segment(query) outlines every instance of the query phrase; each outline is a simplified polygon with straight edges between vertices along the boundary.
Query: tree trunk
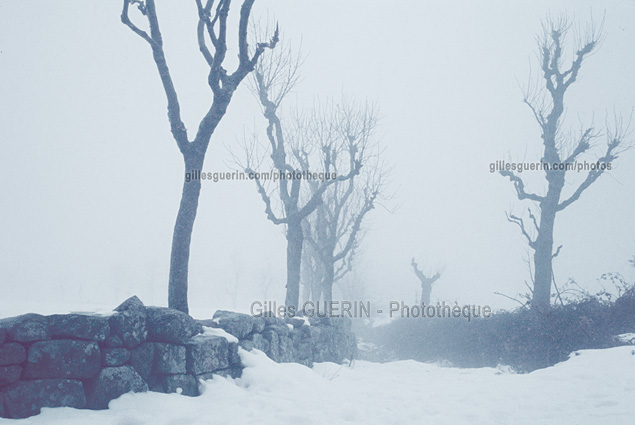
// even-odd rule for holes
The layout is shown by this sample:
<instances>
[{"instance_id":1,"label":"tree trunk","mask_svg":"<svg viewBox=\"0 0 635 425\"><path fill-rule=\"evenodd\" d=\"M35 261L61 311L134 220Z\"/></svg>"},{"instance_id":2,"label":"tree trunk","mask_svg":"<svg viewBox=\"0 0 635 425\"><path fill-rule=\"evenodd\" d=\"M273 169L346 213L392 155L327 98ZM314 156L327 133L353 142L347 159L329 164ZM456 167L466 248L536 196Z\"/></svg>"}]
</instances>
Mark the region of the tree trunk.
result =
<instances>
[{"instance_id":1,"label":"tree trunk","mask_svg":"<svg viewBox=\"0 0 635 425\"><path fill-rule=\"evenodd\" d=\"M296 313L299 302L299 289L302 253L303 241L303 231L301 225L301 220L289 220L287 227L287 276L285 304L288 310L292 307Z\"/></svg>"},{"instance_id":2,"label":"tree trunk","mask_svg":"<svg viewBox=\"0 0 635 425\"><path fill-rule=\"evenodd\" d=\"M189 313L187 296L188 290L188 276L191 236L196 216L201 186L200 178L191 178L189 182L184 178L181 201L174 229L172 245L169 278L169 285L168 304L170 308L176 309L185 313ZM204 155L193 154L192 157L185 157L185 173L202 170Z\"/></svg>"},{"instance_id":3,"label":"tree trunk","mask_svg":"<svg viewBox=\"0 0 635 425\"><path fill-rule=\"evenodd\" d=\"M553 245L553 236L555 220L560 193L559 190L550 190L541 205L540 226L538 235L535 241L534 264L534 287L532 301L532 308L543 312L548 310L550 306L552 275Z\"/></svg>"},{"instance_id":4,"label":"tree trunk","mask_svg":"<svg viewBox=\"0 0 635 425\"><path fill-rule=\"evenodd\" d=\"M421 282L421 303L428 305L430 304L432 286L428 278L424 278Z\"/></svg>"},{"instance_id":5,"label":"tree trunk","mask_svg":"<svg viewBox=\"0 0 635 425\"><path fill-rule=\"evenodd\" d=\"M311 299L316 305L322 299L323 293L323 288L322 284L324 272L324 266L319 261L316 270L316 275L312 276L311 285L311 292L312 290Z\"/></svg>"},{"instance_id":6,"label":"tree trunk","mask_svg":"<svg viewBox=\"0 0 635 425\"><path fill-rule=\"evenodd\" d=\"M334 262L329 262L328 264L324 264L324 276L322 285L323 291L324 301L328 303L333 300L333 295L334 273Z\"/></svg>"}]
</instances>

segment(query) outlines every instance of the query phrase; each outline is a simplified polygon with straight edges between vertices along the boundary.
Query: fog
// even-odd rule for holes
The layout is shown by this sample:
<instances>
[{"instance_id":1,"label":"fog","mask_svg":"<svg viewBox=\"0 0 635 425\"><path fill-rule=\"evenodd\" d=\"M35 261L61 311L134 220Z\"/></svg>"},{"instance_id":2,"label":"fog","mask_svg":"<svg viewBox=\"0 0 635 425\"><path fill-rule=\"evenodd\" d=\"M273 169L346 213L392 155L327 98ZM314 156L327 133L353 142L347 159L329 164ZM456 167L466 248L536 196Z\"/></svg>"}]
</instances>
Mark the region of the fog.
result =
<instances>
[{"instance_id":1,"label":"fog","mask_svg":"<svg viewBox=\"0 0 635 425\"><path fill-rule=\"evenodd\" d=\"M409 265L412 256L425 266L443 269L432 299L509 308L516 304L494 292L512 295L525 291L527 243L516 227L506 221L505 211L521 213L531 204L519 201L510 182L488 168L496 160L540 161L540 130L523 100L522 85L538 77L536 36L547 13L565 12L579 23L604 20L605 37L600 48L585 62L579 79L567 95L566 124L575 129L594 120L599 128L616 110L628 118L635 103L634 1L435 2L322 1L258 0L251 16L278 22L284 38L306 54L301 81L287 103L289 110L307 107L317 99L348 97L375 102L381 113L378 135L391 168L389 189L395 196L369 214L368 230L349 278L363 283L367 300L414 302L420 284ZM120 22L121 2L30 1L0 1L0 192L3 198L0 207L0 310L9 313L28 312L38 305L43 312L67 308L112 307L136 293L147 304L166 305L170 247L184 171L182 158L168 128L165 98L148 46ZM218 308L246 311L254 300L284 299L286 241L282 227L268 221L253 181L204 181L191 247L189 298L192 315L207 318ZM564 246L553 267L558 284L572 277L591 292L601 289L598 279L605 272L621 272L631 281L635 275L627 260L635 254L635 154L627 152L576 203L557 216L554 244ZM193 132L209 105L211 93L206 83L207 68L195 42L196 11L192 4L158 3L168 62L179 94L184 121ZM237 92L227 114L212 137L203 171L230 171L236 168L229 151L238 151L244 132L264 126L257 101L244 85ZM564 192L569 193L586 175L572 173ZM603 138L585 159L592 160L601 153ZM542 176L537 174L532 189L541 192ZM227 52L234 61L236 49Z\"/></svg>"}]
</instances>

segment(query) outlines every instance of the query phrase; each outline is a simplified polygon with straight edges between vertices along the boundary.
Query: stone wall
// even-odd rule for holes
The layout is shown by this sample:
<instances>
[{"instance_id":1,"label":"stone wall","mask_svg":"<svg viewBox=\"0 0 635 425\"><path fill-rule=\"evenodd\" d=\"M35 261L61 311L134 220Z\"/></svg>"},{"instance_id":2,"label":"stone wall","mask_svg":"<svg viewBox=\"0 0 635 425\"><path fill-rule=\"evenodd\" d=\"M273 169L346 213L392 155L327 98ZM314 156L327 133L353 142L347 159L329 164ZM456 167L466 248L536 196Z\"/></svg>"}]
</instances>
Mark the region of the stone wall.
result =
<instances>
[{"instance_id":1,"label":"stone wall","mask_svg":"<svg viewBox=\"0 0 635 425\"><path fill-rule=\"evenodd\" d=\"M297 362L310 366L315 362L331 361L339 363L356 355L355 337L350 330L350 318L303 319L299 318L258 317L218 310L210 320L195 320L183 312L161 307L147 307L136 297L132 297L115 309L112 315L71 314L46 316L30 314L0 320L0 417L21 418L39 414L40 408L65 406L90 409L106 409L110 401L127 392L157 391L166 393L179 392L190 397L199 395L199 379L210 379L215 375L240 377L243 369L237 347L262 350L275 362Z\"/></svg>"}]
</instances>

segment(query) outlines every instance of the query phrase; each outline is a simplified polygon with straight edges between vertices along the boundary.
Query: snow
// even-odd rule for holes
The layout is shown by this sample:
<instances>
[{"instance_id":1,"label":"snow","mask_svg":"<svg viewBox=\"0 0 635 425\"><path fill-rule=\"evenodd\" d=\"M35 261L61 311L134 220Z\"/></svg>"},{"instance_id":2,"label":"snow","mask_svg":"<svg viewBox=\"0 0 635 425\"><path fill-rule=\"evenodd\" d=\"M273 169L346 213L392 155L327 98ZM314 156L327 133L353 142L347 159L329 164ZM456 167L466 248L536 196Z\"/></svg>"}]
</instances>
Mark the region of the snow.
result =
<instances>
[{"instance_id":1,"label":"snow","mask_svg":"<svg viewBox=\"0 0 635 425\"><path fill-rule=\"evenodd\" d=\"M397 316L383 315L378 315L378 316L371 318L365 319L364 322L366 325L370 325L374 328L375 328L387 325L391 323L396 317Z\"/></svg>"},{"instance_id":2,"label":"snow","mask_svg":"<svg viewBox=\"0 0 635 425\"><path fill-rule=\"evenodd\" d=\"M203 335L218 336L225 338L228 342L233 343L231 342L237 343L239 342L238 338L237 338L233 335L230 334L224 330L220 328L215 328L203 326L203 331L204 329Z\"/></svg>"},{"instance_id":3,"label":"snow","mask_svg":"<svg viewBox=\"0 0 635 425\"><path fill-rule=\"evenodd\" d=\"M294 316L298 319L302 320L303 322L303 324L299 326L301 327L304 326L311 326L310 323L309 319L307 317L299 316Z\"/></svg>"},{"instance_id":4,"label":"snow","mask_svg":"<svg viewBox=\"0 0 635 425\"><path fill-rule=\"evenodd\" d=\"M0 299L0 306L1 318L18 316L23 314L34 313L45 315L60 314L68 314L72 313L93 315L108 316L115 314L113 310L114 306L110 306L102 304L96 304L88 305L88 309L86 303L49 303L21 302L17 302L7 297Z\"/></svg>"},{"instance_id":5,"label":"snow","mask_svg":"<svg viewBox=\"0 0 635 425\"><path fill-rule=\"evenodd\" d=\"M616 336L617 340L625 344L635 345L635 333L624 333L626 334L621 334Z\"/></svg>"},{"instance_id":6,"label":"snow","mask_svg":"<svg viewBox=\"0 0 635 425\"><path fill-rule=\"evenodd\" d=\"M514 374L507 368L458 369L413 361L401 361L382 364L358 361L351 367L328 363L316 364L312 369L296 364L276 364L259 351L238 350L246 367L242 379L218 378L201 383L204 392L199 398L159 393L127 394L111 402L109 411L90 411L67 408L43 409L43 414L24 420L5 420L0 423L14 424L79 425L260 424L300 423L304 425L341 424L408 424L421 423L438 425L485 424L512 424L516 425L565 424L589 425L606 424L633 424L635 416L635 351L631 345L603 350L586 350L573 353L568 361L528 374Z\"/></svg>"}]
</instances>

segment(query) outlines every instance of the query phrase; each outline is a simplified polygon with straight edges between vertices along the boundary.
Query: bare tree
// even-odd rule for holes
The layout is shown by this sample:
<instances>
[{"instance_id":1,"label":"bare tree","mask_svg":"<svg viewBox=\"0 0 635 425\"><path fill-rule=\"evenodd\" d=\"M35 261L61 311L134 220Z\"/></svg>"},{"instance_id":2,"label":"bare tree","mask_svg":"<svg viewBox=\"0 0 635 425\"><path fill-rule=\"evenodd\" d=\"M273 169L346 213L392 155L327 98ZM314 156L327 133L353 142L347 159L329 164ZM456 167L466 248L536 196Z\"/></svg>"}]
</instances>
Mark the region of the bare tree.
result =
<instances>
[{"instance_id":1,"label":"bare tree","mask_svg":"<svg viewBox=\"0 0 635 425\"><path fill-rule=\"evenodd\" d=\"M268 191L260 175L252 169L254 156L252 150L248 149L247 166L245 170L256 183L257 189L265 205L266 217L275 224L286 226L287 249L287 275L285 304L290 311L297 311L300 293L300 284L301 262L304 239L302 221L318 207L322 201L322 196L330 185L348 180L359 173L361 165L356 156L356 152L350 152L350 167L344 173L333 178L320 181L318 187L306 201L301 198L303 183L308 176L298 163L296 155L290 155L291 146L303 144L292 139L300 136L284 126L279 114L279 108L286 96L298 81L298 71L301 61L299 55L294 54L291 49L278 49L265 56L264 60L256 66L253 76L252 90L259 100L267 124L266 133L270 147L273 169L278 177L275 193L282 205L282 215L275 213L272 204L272 191Z\"/></svg>"},{"instance_id":2,"label":"bare tree","mask_svg":"<svg viewBox=\"0 0 635 425\"><path fill-rule=\"evenodd\" d=\"M299 122L299 130L305 137L301 139L304 144L294 146L293 153L303 169L308 171L316 165L310 163L311 151L319 151L322 169L338 173L342 168L349 169L354 165L349 162L356 158L363 166L362 172L344 182L335 182L324 192L322 205L318 206L315 213L305 218L303 225L308 248L303 258L306 297L316 301L333 301L333 284L346 275L352 268L352 263L363 232L362 224L367 214L374 209L383 188L385 179L385 169L380 161L380 154L373 139L373 135L377 121L376 109L368 104L358 106L343 100L340 104L328 103L324 109L315 108ZM311 196L321 188L318 181L308 181Z\"/></svg>"},{"instance_id":3,"label":"bare tree","mask_svg":"<svg viewBox=\"0 0 635 425\"><path fill-rule=\"evenodd\" d=\"M150 46L155 64L167 99L168 118L172 135L184 159L186 176L192 171L201 171L212 134L225 114L235 91L243 80L254 68L266 48L273 49L279 40L277 28L269 42L257 43L254 51L250 54L247 39L248 27L251 10L255 0L244 0L241 7L238 29L238 53L239 63L234 72L230 73L223 66L227 51L227 39L228 19L231 0L219 0L215 6L213 0L195 0L198 12L197 38L199 49L209 68L207 82L213 94L213 100L208 110L200 122L194 138L190 139L186 128L181 118L179 99L168 66L163 46L163 40L154 0L124 0L121 21ZM188 313L187 287L191 236L198 206L201 184L199 179L185 178L180 205L173 234L170 265L168 302L170 307ZM141 29L129 19L129 6L135 6L141 14L146 18L149 32Z\"/></svg>"},{"instance_id":4,"label":"bare tree","mask_svg":"<svg viewBox=\"0 0 635 425\"><path fill-rule=\"evenodd\" d=\"M414 258L412 258L411 263L415 274L420 281L421 285L421 295L420 302L429 305L432 291L432 286L441 276L441 272L436 272L428 277L424 273L423 271L419 269L418 264L416 263Z\"/></svg>"},{"instance_id":5,"label":"bare tree","mask_svg":"<svg viewBox=\"0 0 635 425\"><path fill-rule=\"evenodd\" d=\"M585 178L568 197L562 197L567 171L573 170L579 157L589 151L600 134L593 126L583 127L577 136L571 138L564 135L561 126L565 109L565 94L578 77L584 61L598 46L602 33L601 26L597 28L591 24L586 30L584 38L580 40L569 66L564 68L565 55L563 51L566 37L571 25L565 16L558 19L548 19L543 25L543 33L539 40L540 69L545 87L538 90L527 89L523 101L531 110L539 126L544 147L541 162L544 167L547 189L543 196L526 190L525 183L518 174L508 170L499 171L513 183L518 199L532 201L538 208L538 215L528 208L529 227L522 217L508 213L507 219L518 226L533 252L534 270L532 308L542 311L549 309L553 276L552 261L560 252L561 246L554 251L554 228L556 215L580 198L581 194L595 182L626 147L623 143L629 128L622 125L621 120L617 119L614 128L606 130L607 144L601 157L589 168Z\"/></svg>"}]
</instances>

